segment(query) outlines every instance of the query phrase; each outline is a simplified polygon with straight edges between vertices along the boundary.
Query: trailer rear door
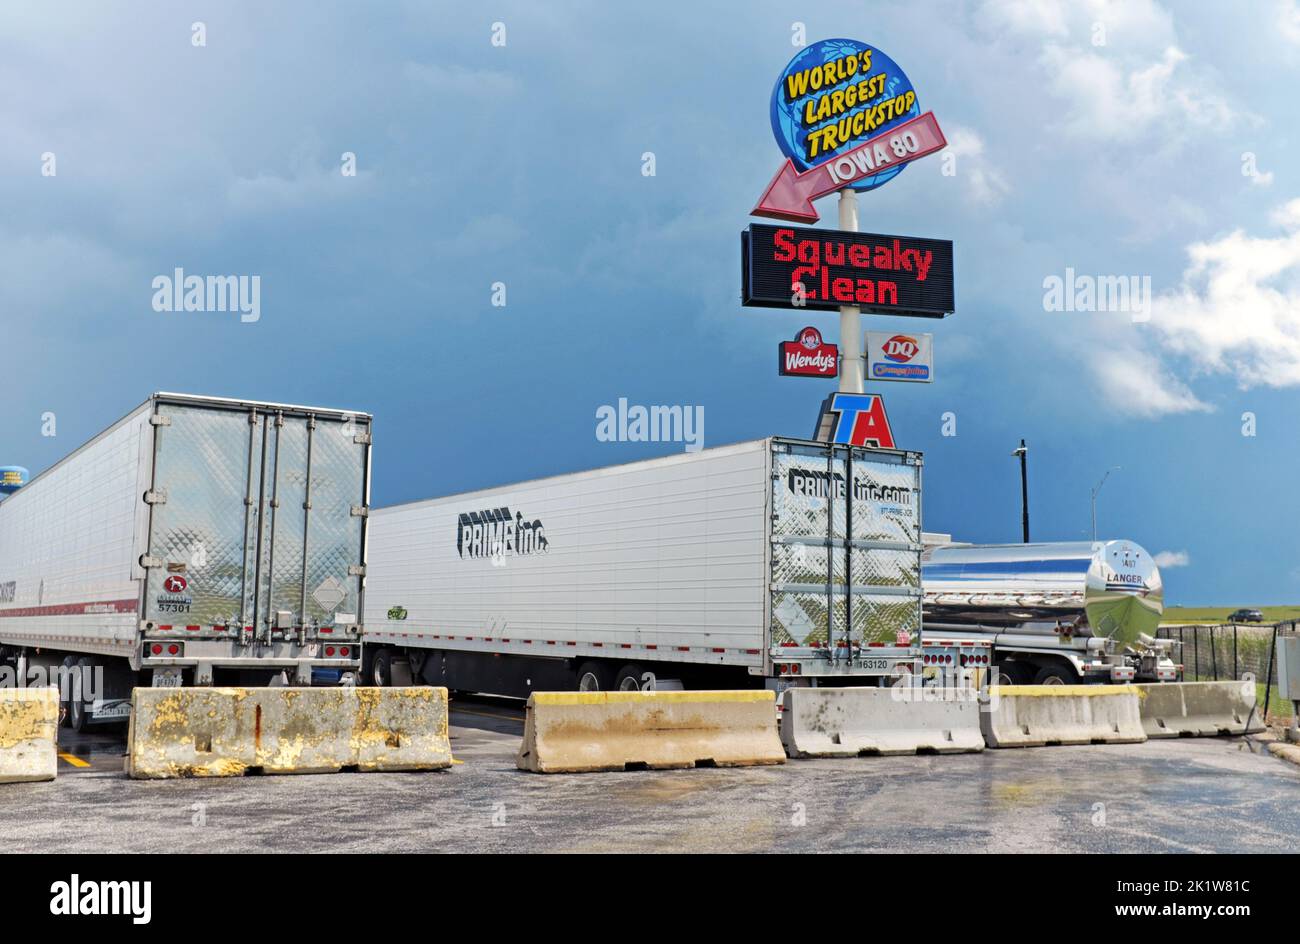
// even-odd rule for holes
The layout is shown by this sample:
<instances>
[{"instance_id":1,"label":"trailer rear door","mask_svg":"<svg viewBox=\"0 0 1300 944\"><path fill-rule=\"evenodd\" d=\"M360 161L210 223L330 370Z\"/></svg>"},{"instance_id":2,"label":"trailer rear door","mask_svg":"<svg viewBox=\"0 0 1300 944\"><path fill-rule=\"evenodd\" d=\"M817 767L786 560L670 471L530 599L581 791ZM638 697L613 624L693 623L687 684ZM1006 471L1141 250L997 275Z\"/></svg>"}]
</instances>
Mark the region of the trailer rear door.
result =
<instances>
[{"instance_id":1,"label":"trailer rear door","mask_svg":"<svg viewBox=\"0 0 1300 944\"><path fill-rule=\"evenodd\" d=\"M231 404L226 406L160 400L157 406L149 550L151 561L145 599L146 618L156 623L197 626L201 632L252 626L260 637L277 628L355 623L361 608L370 418L318 413L296 408ZM276 613L289 613L288 620L277 620Z\"/></svg>"},{"instance_id":2,"label":"trailer rear door","mask_svg":"<svg viewBox=\"0 0 1300 944\"><path fill-rule=\"evenodd\" d=\"M772 445L771 644L824 645L830 637L838 644L847 638L856 643L895 643L899 630L918 636L921 626L921 458L920 454L774 439Z\"/></svg>"}]
</instances>

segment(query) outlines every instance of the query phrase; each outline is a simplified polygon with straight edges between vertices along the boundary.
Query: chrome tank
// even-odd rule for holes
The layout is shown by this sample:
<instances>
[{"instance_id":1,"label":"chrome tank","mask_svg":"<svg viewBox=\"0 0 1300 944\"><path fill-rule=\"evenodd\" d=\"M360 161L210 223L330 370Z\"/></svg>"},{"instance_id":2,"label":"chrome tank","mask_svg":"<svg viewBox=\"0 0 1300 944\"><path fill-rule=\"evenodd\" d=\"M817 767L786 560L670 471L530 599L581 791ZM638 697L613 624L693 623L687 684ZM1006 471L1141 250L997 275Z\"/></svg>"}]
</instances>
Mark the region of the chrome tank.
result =
<instances>
[{"instance_id":1,"label":"chrome tank","mask_svg":"<svg viewBox=\"0 0 1300 944\"><path fill-rule=\"evenodd\" d=\"M924 623L972 624L1016 628L1018 632L1053 635L1068 625L1076 635L1108 636L1125 643L1134 643L1142 632L1154 636L1163 611L1163 588L1158 566L1145 550L1130 540L1004 545L948 545L929 549L923 557Z\"/></svg>"}]
</instances>

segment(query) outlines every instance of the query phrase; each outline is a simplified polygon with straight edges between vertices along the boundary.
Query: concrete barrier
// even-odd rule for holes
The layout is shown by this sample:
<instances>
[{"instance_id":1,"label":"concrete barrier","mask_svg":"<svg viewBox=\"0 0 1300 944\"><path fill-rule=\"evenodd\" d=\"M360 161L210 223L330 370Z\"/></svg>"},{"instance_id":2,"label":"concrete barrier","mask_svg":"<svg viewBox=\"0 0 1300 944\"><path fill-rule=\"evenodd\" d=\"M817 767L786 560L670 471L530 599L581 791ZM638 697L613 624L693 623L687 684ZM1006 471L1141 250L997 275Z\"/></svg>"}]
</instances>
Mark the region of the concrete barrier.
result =
<instances>
[{"instance_id":1,"label":"concrete barrier","mask_svg":"<svg viewBox=\"0 0 1300 944\"><path fill-rule=\"evenodd\" d=\"M990 689L990 703L981 714L981 726L987 746L997 748L1100 743L1138 743L1146 740L1139 713L1138 694L1132 685L1028 685L1024 686L995 686Z\"/></svg>"},{"instance_id":2,"label":"concrete barrier","mask_svg":"<svg viewBox=\"0 0 1300 944\"><path fill-rule=\"evenodd\" d=\"M447 689L426 687L394 688L135 688L128 737L127 773L137 779L329 772L350 769L361 771L433 770L451 766Z\"/></svg>"},{"instance_id":3,"label":"concrete barrier","mask_svg":"<svg viewBox=\"0 0 1300 944\"><path fill-rule=\"evenodd\" d=\"M1233 735L1260 732L1265 727L1256 707L1256 687L1254 682L1233 681L1228 682L1189 682L1134 685L1140 700L1140 714L1143 727L1149 738Z\"/></svg>"},{"instance_id":4,"label":"concrete barrier","mask_svg":"<svg viewBox=\"0 0 1300 944\"><path fill-rule=\"evenodd\" d=\"M784 764L786 758L777 731L774 692L763 690L737 691L571 692L533 693L527 701L524 736L517 759L519 769L540 773L569 773L647 768L660 769Z\"/></svg>"},{"instance_id":5,"label":"concrete barrier","mask_svg":"<svg viewBox=\"0 0 1300 944\"><path fill-rule=\"evenodd\" d=\"M0 783L55 780L57 772L57 753L56 744L59 709L58 689L53 687L43 688L0 688Z\"/></svg>"},{"instance_id":6,"label":"concrete barrier","mask_svg":"<svg viewBox=\"0 0 1300 944\"><path fill-rule=\"evenodd\" d=\"M979 704L973 689L811 688L789 688L784 692L780 728L782 743L789 757L832 757L929 753L958 753L983 751L985 744L979 725Z\"/></svg>"}]
</instances>

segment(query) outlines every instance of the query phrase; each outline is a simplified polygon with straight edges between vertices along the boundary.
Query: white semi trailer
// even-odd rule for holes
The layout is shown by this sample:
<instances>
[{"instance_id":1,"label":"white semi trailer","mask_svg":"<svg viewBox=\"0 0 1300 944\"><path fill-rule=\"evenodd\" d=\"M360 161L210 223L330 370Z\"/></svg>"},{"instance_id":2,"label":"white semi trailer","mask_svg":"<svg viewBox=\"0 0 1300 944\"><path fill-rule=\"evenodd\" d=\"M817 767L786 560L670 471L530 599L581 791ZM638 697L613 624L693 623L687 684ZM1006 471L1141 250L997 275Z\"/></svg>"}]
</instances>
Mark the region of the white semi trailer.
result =
<instances>
[{"instance_id":1,"label":"white semi trailer","mask_svg":"<svg viewBox=\"0 0 1300 944\"><path fill-rule=\"evenodd\" d=\"M537 690L787 687L794 685L880 684L898 674L988 664L988 643L920 639L921 456L915 453L769 438L374 510L371 517L365 615L366 668L374 685L421 683L518 697Z\"/></svg>"},{"instance_id":2,"label":"white semi trailer","mask_svg":"<svg viewBox=\"0 0 1300 944\"><path fill-rule=\"evenodd\" d=\"M58 668L74 682L66 696L66 719L73 727L126 718L134 685L178 686L188 684L346 681L358 670L369 479L371 417L364 413L238 400L159 393L0 502L0 660L22 680Z\"/></svg>"}]
</instances>

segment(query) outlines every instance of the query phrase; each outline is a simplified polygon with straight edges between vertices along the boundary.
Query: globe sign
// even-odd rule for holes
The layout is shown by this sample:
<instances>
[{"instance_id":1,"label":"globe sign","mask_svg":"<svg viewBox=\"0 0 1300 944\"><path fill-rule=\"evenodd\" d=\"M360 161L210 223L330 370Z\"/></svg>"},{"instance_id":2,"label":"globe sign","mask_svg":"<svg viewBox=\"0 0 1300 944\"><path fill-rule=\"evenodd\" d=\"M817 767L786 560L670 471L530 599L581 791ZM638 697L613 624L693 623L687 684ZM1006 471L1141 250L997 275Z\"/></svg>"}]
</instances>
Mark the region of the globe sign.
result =
<instances>
[{"instance_id":1,"label":"globe sign","mask_svg":"<svg viewBox=\"0 0 1300 944\"><path fill-rule=\"evenodd\" d=\"M802 172L837 157L868 138L887 131L922 114L911 81L887 54L864 43L848 39L827 39L807 46L793 57L779 77L771 98L771 123L778 147ZM854 181L849 186L860 191L874 190L902 172L906 163Z\"/></svg>"}]
</instances>

